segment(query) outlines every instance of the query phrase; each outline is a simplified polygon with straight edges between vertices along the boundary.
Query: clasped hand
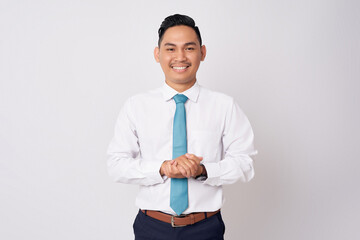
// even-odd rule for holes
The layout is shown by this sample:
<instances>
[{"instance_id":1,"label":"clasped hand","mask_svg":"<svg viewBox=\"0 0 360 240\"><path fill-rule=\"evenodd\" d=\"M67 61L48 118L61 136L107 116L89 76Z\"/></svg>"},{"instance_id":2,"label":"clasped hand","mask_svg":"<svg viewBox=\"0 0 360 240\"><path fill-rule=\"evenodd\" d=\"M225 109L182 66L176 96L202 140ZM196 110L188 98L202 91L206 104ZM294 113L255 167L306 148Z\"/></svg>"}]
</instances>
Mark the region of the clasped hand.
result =
<instances>
[{"instance_id":1,"label":"clasped hand","mask_svg":"<svg viewBox=\"0 0 360 240\"><path fill-rule=\"evenodd\" d=\"M178 157L178 158L171 160L167 160L163 162L160 169L160 173L162 176L165 175L170 178L188 178L197 176L201 174L203 170L203 166L199 163L204 159L201 157L199 157L193 154L187 154L189 153L186 154Z\"/></svg>"}]
</instances>

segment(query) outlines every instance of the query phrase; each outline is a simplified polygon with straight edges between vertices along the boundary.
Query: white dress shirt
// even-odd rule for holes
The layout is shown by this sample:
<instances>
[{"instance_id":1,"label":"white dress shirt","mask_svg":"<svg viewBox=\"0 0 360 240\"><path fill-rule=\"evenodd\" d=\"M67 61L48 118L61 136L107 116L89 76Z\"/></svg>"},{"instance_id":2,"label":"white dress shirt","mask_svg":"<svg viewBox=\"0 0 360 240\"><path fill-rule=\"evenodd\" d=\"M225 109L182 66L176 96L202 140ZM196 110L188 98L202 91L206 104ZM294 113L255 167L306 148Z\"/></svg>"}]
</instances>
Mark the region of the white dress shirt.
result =
<instances>
[{"instance_id":1,"label":"white dress shirt","mask_svg":"<svg viewBox=\"0 0 360 240\"><path fill-rule=\"evenodd\" d=\"M224 94L209 90L195 83L191 88L181 93L187 96L189 100L185 104L186 112L188 153L203 157L202 163L206 169L208 178L203 182L189 177L188 186L189 207L184 213L211 211L215 211L221 208L224 200L223 196L222 185L235 183L239 179L246 182L254 177L253 161L249 156L256 154L253 144L253 131L246 116L232 98ZM163 161L172 159L172 144L173 122L176 106L173 96L179 93L165 83L163 87L146 93L136 95L128 99L121 110L116 123L114 136L108 148L108 170L110 175L116 182L136 184L140 185L135 204L141 209L156 210L176 214L170 207L170 179L161 176L159 171Z\"/></svg>"}]
</instances>

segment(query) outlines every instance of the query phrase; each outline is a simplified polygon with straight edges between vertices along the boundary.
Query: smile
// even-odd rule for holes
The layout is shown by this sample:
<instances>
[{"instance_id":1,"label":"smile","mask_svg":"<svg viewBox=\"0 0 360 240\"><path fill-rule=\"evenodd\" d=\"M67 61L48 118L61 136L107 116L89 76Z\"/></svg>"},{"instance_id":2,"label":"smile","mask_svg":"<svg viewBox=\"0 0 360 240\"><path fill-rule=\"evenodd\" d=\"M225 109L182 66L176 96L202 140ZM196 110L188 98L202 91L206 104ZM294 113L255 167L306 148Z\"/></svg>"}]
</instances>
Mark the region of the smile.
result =
<instances>
[{"instance_id":1,"label":"smile","mask_svg":"<svg viewBox=\"0 0 360 240\"><path fill-rule=\"evenodd\" d=\"M186 72L187 70L190 66L191 65L179 66L180 65L176 66L172 65L171 68L172 68L174 72L181 73Z\"/></svg>"},{"instance_id":2,"label":"smile","mask_svg":"<svg viewBox=\"0 0 360 240\"><path fill-rule=\"evenodd\" d=\"M189 67L190 66L174 66L170 67L172 68L174 72L178 73L182 73L186 72Z\"/></svg>"},{"instance_id":3,"label":"smile","mask_svg":"<svg viewBox=\"0 0 360 240\"><path fill-rule=\"evenodd\" d=\"M180 70L186 69L188 66L182 67L174 67L176 66L172 67L173 69Z\"/></svg>"}]
</instances>

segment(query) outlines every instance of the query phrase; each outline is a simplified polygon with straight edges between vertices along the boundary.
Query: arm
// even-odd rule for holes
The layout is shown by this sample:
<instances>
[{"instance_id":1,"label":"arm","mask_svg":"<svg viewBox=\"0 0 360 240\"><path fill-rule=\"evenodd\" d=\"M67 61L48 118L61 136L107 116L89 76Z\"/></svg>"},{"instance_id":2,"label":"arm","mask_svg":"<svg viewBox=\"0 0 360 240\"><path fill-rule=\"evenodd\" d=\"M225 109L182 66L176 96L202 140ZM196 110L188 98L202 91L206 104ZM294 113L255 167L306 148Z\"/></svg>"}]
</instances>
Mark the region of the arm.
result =
<instances>
[{"instance_id":1,"label":"arm","mask_svg":"<svg viewBox=\"0 0 360 240\"><path fill-rule=\"evenodd\" d=\"M224 153L224 158L218 162L203 162L207 172L207 180L203 183L214 186L218 186L226 184L231 184L240 179L241 181L246 182L250 181L254 176L253 161L250 156L256 154L257 152L254 148L253 143L254 135L250 124L247 118L237 104L233 101L226 114L225 125L222 138Z\"/></svg>"},{"instance_id":2,"label":"arm","mask_svg":"<svg viewBox=\"0 0 360 240\"><path fill-rule=\"evenodd\" d=\"M131 99L128 99L121 110L116 122L114 135L111 141L107 152L109 156L107 163L108 168L108 172L114 181L124 183L147 185L152 185L165 182L164 181L159 172L162 161L155 161L152 159L142 159L140 151L134 118L131 111Z\"/></svg>"}]
</instances>

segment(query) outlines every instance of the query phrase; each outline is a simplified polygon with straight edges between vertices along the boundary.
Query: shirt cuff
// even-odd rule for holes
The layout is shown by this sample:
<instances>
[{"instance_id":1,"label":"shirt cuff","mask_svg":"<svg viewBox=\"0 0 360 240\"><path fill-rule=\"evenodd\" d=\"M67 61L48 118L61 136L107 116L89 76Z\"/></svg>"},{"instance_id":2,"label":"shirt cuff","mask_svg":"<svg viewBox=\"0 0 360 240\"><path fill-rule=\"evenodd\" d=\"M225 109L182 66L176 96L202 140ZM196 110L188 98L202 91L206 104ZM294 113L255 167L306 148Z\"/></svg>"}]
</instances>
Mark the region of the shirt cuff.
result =
<instances>
[{"instance_id":1,"label":"shirt cuff","mask_svg":"<svg viewBox=\"0 0 360 240\"><path fill-rule=\"evenodd\" d=\"M141 163L141 167L143 172L149 180L149 185L164 183L165 179L161 176L160 172L160 168L163 162L164 161L144 161L144 159Z\"/></svg>"},{"instance_id":2,"label":"shirt cuff","mask_svg":"<svg viewBox=\"0 0 360 240\"><path fill-rule=\"evenodd\" d=\"M205 166L207 173L207 179L202 183L207 184L214 186L216 186L219 181L221 173L220 166L220 164L218 163L203 163L204 167Z\"/></svg>"}]
</instances>

